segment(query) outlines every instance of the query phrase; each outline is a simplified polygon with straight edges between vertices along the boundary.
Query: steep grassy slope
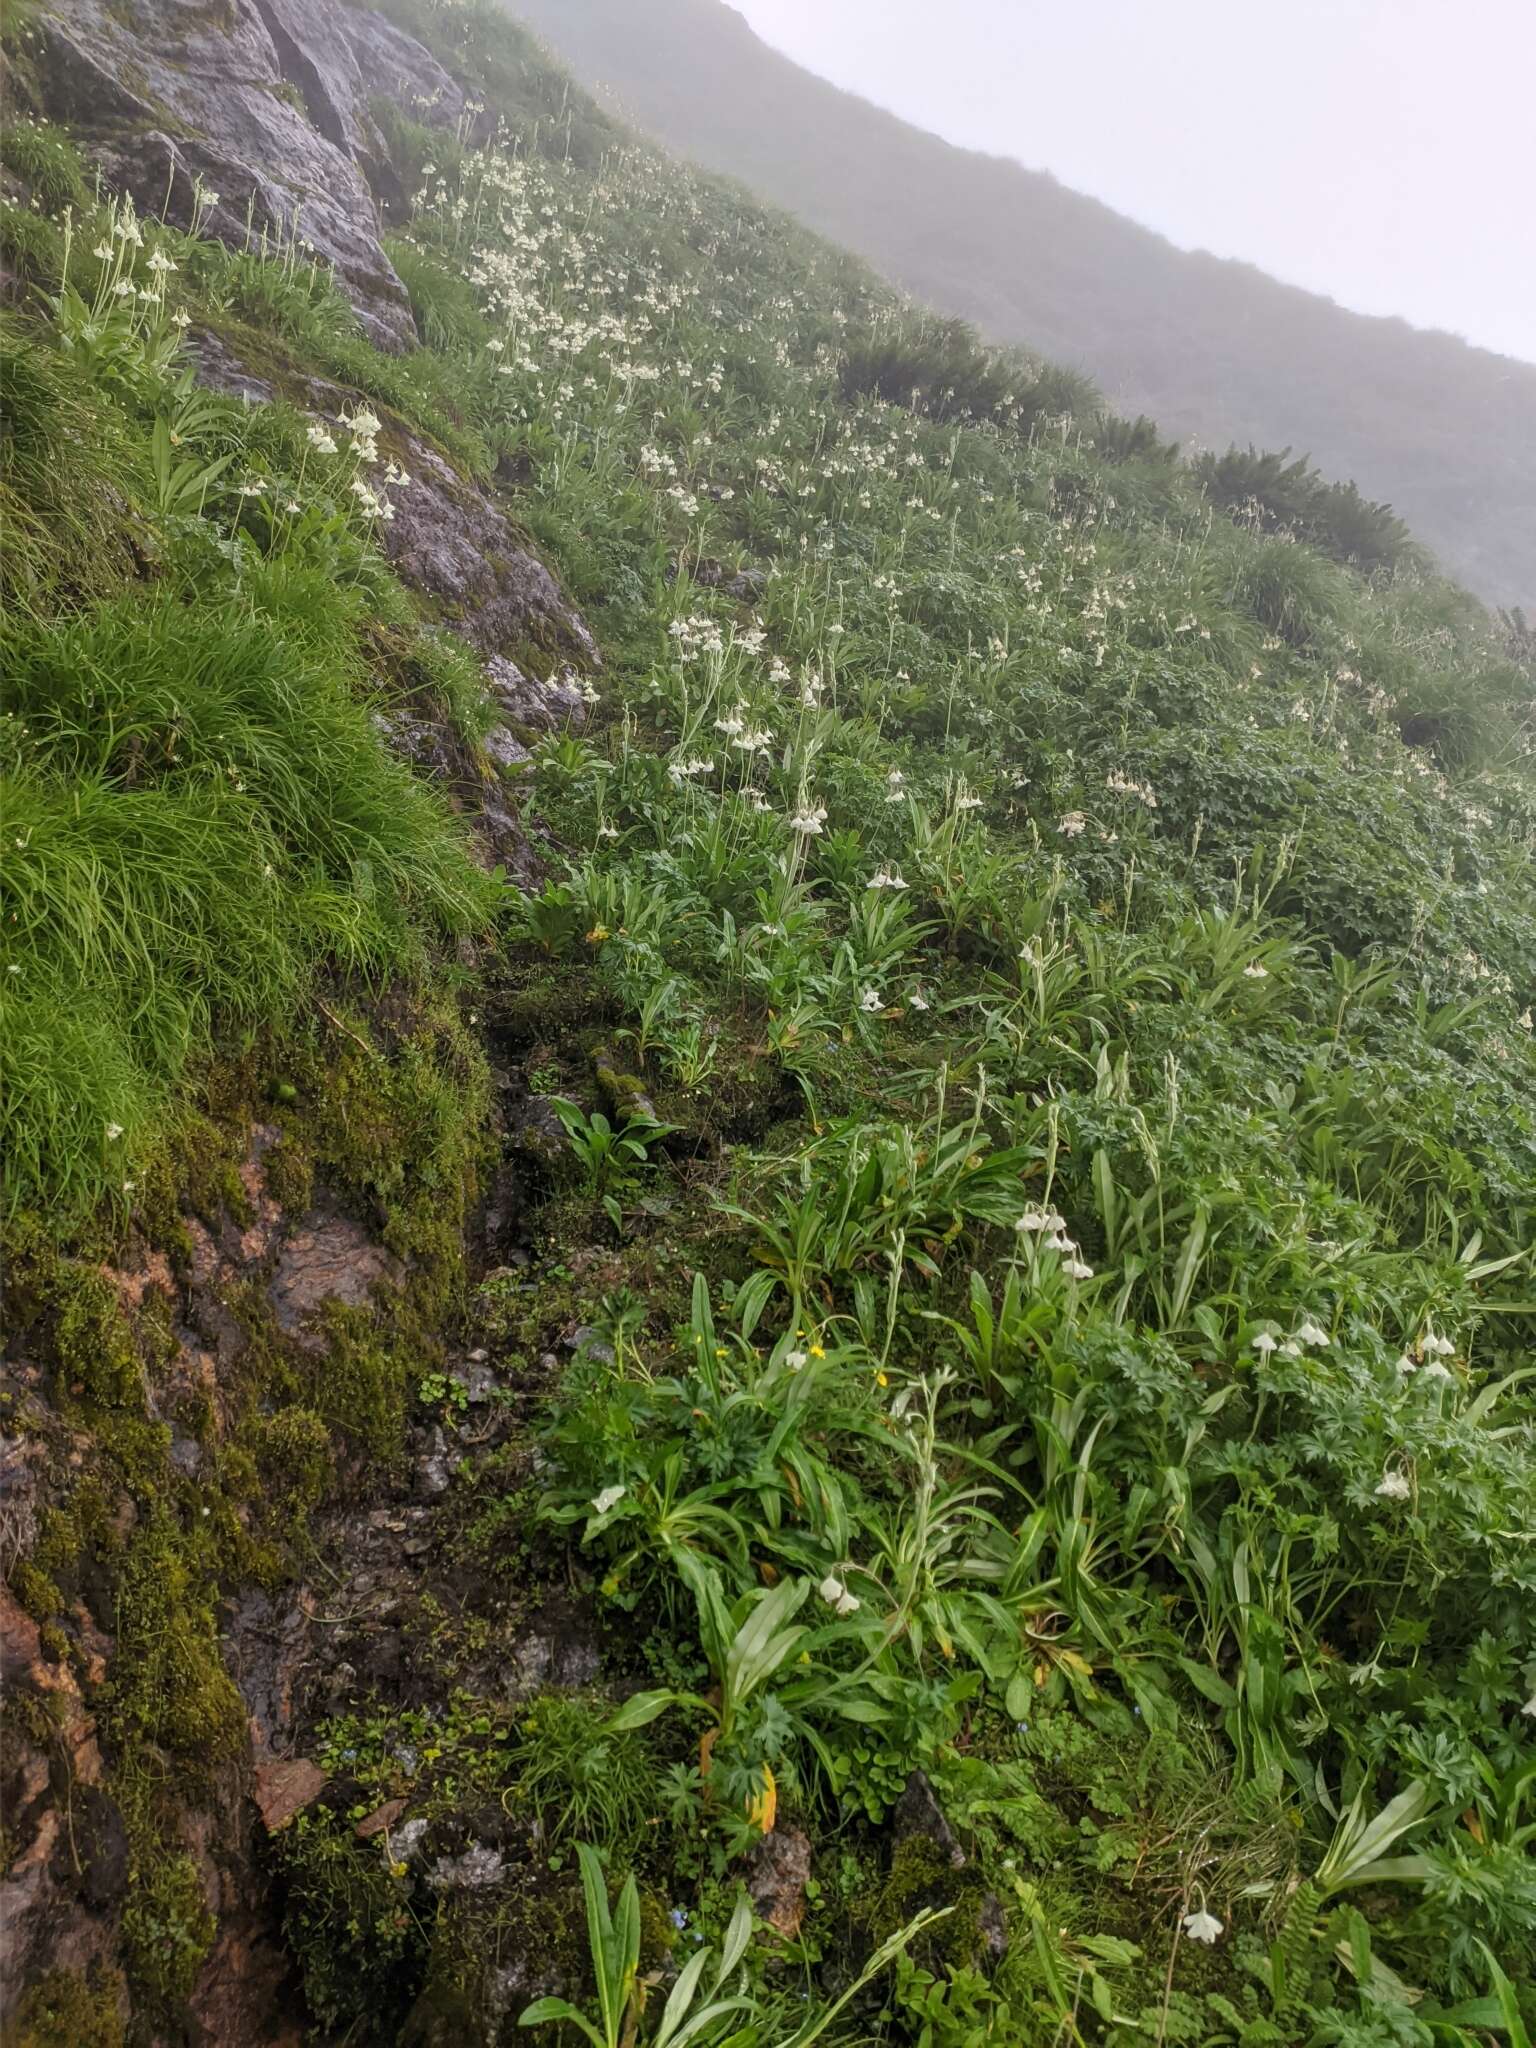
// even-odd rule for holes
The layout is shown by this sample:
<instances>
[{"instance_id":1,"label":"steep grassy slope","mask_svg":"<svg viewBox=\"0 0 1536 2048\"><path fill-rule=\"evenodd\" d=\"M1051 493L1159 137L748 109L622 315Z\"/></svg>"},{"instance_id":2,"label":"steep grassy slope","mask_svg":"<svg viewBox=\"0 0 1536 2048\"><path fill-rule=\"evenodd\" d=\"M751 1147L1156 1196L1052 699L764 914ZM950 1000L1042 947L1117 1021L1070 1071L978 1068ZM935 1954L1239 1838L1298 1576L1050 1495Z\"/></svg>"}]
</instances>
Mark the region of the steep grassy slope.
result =
<instances>
[{"instance_id":1,"label":"steep grassy slope","mask_svg":"<svg viewBox=\"0 0 1536 2048\"><path fill-rule=\"evenodd\" d=\"M620 107L672 148L749 186L860 253L924 301L1093 377L1120 411L1152 413L1165 431L1217 450L1232 442L1307 452L1329 475L1355 479L1369 497L1389 500L1456 575L1491 602L1531 604L1536 587L1536 368L1394 320L1361 317L1241 264L1178 250L1158 235L1018 164L955 148L812 76L763 44L722 0L513 0L512 11L546 35L588 85L612 87Z\"/></svg>"},{"instance_id":2,"label":"steep grassy slope","mask_svg":"<svg viewBox=\"0 0 1536 2048\"><path fill-rule=\"evenodd\" d=\"M1230 2048L1519 2048L1536 2016L1530 1796L1536 1779L1531 1246L1536 1210L1536 821L1532 652L1366 517L1388 560L1369 578L1304 543L1224 517L1150 429L1107 417L1076 381L913 314L851 256L618 130L494 7L392 3L489 116L433 129L376 105L397 216L388 246L423 345L380 356L299 250L242 255L94 199L64 138L31 131L25 204L0 221L27 291L5 321L8 746L5 968L26 1059L7 1066L13 1379L6 1412L30 1491L5 1523L6 1641L28 1647L6 1726L54 1823L6 1854L29 1914L44 1869L68 1968L29 1962L16 2027L27 2046L174 2039L197 2018L240 2048L282 2021L326 2042L600 2041L770 2048L1189 2041ZM605 665L575 685L533 646L557 729L497 734L486 669L388 571L387 517L452 450L460 488L499 489L598 635ZM293 1325L254 1259L366 1218L366 1287ZM526 887L484 872L445 796L520 809ZM431 788L390 747L425 725L476 769ZM504 1212L478 1264L468 1238L487 1186Z\"/></svg>"}]
</instances>

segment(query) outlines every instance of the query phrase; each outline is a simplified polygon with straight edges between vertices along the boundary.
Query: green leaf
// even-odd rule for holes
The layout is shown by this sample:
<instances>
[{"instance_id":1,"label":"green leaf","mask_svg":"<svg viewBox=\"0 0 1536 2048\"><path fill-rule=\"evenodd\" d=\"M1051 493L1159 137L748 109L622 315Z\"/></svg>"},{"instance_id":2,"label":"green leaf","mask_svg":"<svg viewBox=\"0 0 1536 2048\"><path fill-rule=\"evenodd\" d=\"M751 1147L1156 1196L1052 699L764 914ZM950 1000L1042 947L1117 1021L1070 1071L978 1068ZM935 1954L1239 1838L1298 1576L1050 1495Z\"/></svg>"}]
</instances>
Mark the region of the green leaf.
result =
<instances>
[{"instance_id":1,"label":"green leaf","mask_svg":"<svg viewBox=\"0 0 1536 2048\"><path fill-rule=\"evenodd\" d=\"M752 1274L737 1290L734 1307L737 1322L744 1338L750 1339L778 1283L778 1276L769 1271L761 1269Z\"/></svg>"},{"instance_id":2,"label":"green leaf","mask_svg":"<svg viewBox=\"0 0 1536 2048\"><path fill-rule=\"evenodd\" d=\"M1207 1666L1179 1655L1175 1660L1190 1682L1200 1693L1214 1704L1225 1709L1235 1709L1239 1703L1236 1690Z\"/></svg>"},{"instance_id":3,"label":"green leaf","mask_svg":"<svg viewBox=\"0 0 1536 2048\"><path fill-rule=\"evenodd\" d=\"M621 1732L646 1726L674 1705L693 1705L712 1712L707 1702L695 1694L663 1688L637 1693L624 1703L604 1725L611 1732Z\"/></svg>"},{"instance_id":4,"label":"green leaf","mask_svg":"<svg viewBox=\"0 0 1536 2048\"><path fill-rule=\"evenodd\" d=\"M517 2023L521 2028L563 2021L578 2026L598 2048L605 2048L602 2038L584 2015L566 2000L554 1997L543 1997L524 2009Z\"/></svg>"}]
</instances>

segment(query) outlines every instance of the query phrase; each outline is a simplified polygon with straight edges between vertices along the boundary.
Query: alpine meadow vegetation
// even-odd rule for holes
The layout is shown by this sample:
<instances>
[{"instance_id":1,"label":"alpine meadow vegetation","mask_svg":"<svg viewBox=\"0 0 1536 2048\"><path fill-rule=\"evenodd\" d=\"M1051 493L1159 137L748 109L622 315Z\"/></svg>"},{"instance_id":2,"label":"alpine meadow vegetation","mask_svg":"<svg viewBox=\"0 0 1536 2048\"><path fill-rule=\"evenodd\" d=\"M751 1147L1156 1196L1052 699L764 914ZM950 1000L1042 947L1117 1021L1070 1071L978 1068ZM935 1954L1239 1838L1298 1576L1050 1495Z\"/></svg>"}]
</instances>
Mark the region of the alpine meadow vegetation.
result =
<instances>
[{"instance_id":1,"label":"alpine meadow vegetation","mask_svg":"<svg viewBox=\"0 0 1536 2048\"><path fill-rule=\"evenodd\" d=\"M423 340L385 357L298 246L235 253L106 195L57 130L6 140L39 199L0 235L27 288L0 317L3 586L5 1208L18 1270L94 1270L172 1185L238 1074L284 1144L363 1197L395 1253L437 1289L392 1362L354 1337L343 1373L289 1362L222 1454L139 1519L138 1629L166 1696L119 1681L102 1724L130 1800L132 2039L165 2026L213 1938L181 1864L156 1862L155 1785L234 1736L206 1606L308 1568L329 1487L365 1491L415 1426L448 1441L451 1541L503 1603L555 1585L592 1608L601 1651L579 1685L518 1699L466 1634L438 1699L406 1708L337 1680L311 1750L346 1795L275 1836L282 1914L314 2041L395 2041L429 1992L469 2040L747 2048L1139 2043L1229 2048L1523 2048L1536 2024L1536 751L1531 638L1441 577L1387 510L1278 453L1186 466L1149 420L1118 420L1083 381L909 305L848 255L619 128L491 0L387 0L476 99L457 135L380 111L403 194L389 245ZM506 496L603 650L576 715L505 768L538 873L488 872L442 791L389 746L390 714L414 692L475 752L493 724L477 664L390 572L379 538L413 481L391 451L397 420ZM503 1816L505 1861L562 1885L570 1922L496 1921L495 1942L548 1946L564 1981L486 2021L441 1903L396 1837L359 1843L358 1819L394 1800L418 1817ZM490 1142L488 1053L547 1114L540 1164L522 1168L526 1262L448 1278L464 1149ZM95 1347L69 1398L144 1483L138 1374ZM260 406L198 383L199 333L302 371ZM489 1459L445 1358L475 1344L503 1378L516 1429ZM772 1931L754 1877L784 1841L808 1845L802 1912ZM173 1627L157 1542L200 1591ZM385 998L429 1022L380 1055ZM306 375L353 393L340 417L302 401Z\"/></svg>"}]
</instances>

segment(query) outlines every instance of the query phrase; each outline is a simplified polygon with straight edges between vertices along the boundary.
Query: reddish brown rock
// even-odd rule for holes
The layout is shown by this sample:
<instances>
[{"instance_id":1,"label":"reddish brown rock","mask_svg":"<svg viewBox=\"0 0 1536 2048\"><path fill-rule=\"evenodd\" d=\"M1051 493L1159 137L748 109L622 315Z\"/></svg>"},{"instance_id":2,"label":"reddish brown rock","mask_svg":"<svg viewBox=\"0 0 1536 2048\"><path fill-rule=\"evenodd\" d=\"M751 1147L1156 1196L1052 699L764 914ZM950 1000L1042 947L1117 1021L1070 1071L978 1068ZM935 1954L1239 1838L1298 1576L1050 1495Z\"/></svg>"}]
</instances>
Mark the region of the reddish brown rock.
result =
<instances>
[{"instance_id":1,"label":"reddish brown rock","mask_svg":"<svg viewBox=\"0 0 1536 2048\"><path fill-rule=\"evenodd\" d=\"M393 1827L405 1811L407 1803L406 1798L398 1797L387 1802L376 1809L356 1825L355 1833L359 1839L368 1840Z\"/></svg>"},{"instance_id":2,"label":"reddish brown rock","mask_svg":"<svg viewBox=\"0 0 1536 2048\"><path fill-rule=\"evenodd\" d=\"M324 1340L311 1329L312 1318L330 1301L349 1306L365 1306L372 1300L375 1288L382 1284L398 1286L405 1275L399 1261L377 1244L360 1224L344 1216L315 1211L309 1214L281 1249L269 1292L280 1328L311 1348L324 1349Z\"/></svg>"},{"instance_id":3,"label":"reddish brown rock","mask_svg":"<svg viewBox=\"0 0 1536 2048\"><path fill-rule=\"evenodd\" d=\"M317 1798L328 1781L327 1773L311 1760L302 1758L259 1765L254 1773L254 1796L263 1821L269 1832L276 1833Z\"/></svg>"},{"instance_id":4,"label":"reddish brown rock","mask_svg":"<svg viewBox=\"0 0 1536 2048\"><path fill-rule=\"evenodd\" d=\"M805 1910L805 1894L810 1875L812 1857L810 1839L799 1829L788 1829L765 1834L747 1858L746 1878L749 1894L760 1917L784 1939L794 1939L800 1930Z\"/></svg>"},{"instance_id":5,"label":"reddish brown rock","mask_svg":"<svg viewBox=\"0 0 1536 2048\"><path fill-rule=\"evenodd\" d=\"M129 1271L108 1265L101 1268L104 1275L113 1286L124 1309L131 1311L141 1309L148 1295L156 1294L165 1300L174 1301L178 1295L168 1256L161 1251L147 1251L138 1265Z\"/></svg>"}]
</instances>

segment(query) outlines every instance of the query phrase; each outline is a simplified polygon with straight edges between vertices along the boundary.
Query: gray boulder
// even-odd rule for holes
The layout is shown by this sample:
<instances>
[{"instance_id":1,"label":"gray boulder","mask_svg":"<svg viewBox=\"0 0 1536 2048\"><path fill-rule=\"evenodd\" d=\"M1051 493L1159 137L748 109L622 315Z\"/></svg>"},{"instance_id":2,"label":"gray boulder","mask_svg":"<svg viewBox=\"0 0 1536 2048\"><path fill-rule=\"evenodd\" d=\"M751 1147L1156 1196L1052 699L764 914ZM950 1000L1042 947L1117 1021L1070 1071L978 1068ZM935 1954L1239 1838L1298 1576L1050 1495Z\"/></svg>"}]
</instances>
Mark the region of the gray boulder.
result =
<instances>
[{"instance_id":1,"label":"gray boulder","mask_svg":"<svg viewBox=\"0 0 1536 2048\"><path fill-rule=\"evenodd\" d=\"M374 344L393 351L415 344L416 334L407 294L379 242L379 215L367 174L388 182L384 149L368 108L372 97L404 97L414 118L456 121L464 105L457 87L427 51L387 24L328 0L229 0L215 9L198 0L138 0L131 9L106 0L56 0L37 20L42 46L38 70L49 115L67 124L100 163L110 183L146 210L185 226L194 215L197 182L218 199L204 214L205 231L237 249L301 242L331 269Z\"/></svg>"}]
</instances>

